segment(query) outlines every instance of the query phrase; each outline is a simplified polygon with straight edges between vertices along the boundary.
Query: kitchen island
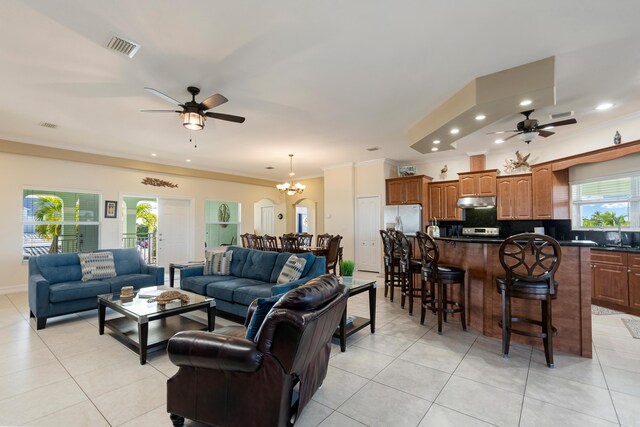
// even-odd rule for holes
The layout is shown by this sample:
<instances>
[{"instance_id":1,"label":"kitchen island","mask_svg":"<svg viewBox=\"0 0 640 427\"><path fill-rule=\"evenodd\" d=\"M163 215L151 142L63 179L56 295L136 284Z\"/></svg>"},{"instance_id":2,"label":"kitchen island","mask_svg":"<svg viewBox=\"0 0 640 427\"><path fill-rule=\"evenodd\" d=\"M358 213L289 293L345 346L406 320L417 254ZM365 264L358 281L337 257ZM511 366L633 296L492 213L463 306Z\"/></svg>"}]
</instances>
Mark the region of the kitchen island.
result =
<instances>
[{"instance_id":1,"label":"kitchen island","mask_svg":"<svg viewBox=\"0 0 640 427\"><path fill-rule=\"evenodd\" d=\"M496 278L505 275L498 258L499 248L503 240L498 238L444 238L437 238L440 255L440 263L453 265L466 270L466 310L468 326L479 331L484 335L498 338L502 338L502 329L497 325L501 317L501 297L497 290L495 282ZM592 358L591 297L591 270L590 263L592 243L576 241L560 241L563 256L555 278L559 285L557 299L553 301L553 324L558 330L557 335L554 339L554 350ZM540 319L540 303L514 298L512 302L512 316ZM542 340L513 334L512 342L527 344L542 348Z\"/></svg>"}]
</instances>

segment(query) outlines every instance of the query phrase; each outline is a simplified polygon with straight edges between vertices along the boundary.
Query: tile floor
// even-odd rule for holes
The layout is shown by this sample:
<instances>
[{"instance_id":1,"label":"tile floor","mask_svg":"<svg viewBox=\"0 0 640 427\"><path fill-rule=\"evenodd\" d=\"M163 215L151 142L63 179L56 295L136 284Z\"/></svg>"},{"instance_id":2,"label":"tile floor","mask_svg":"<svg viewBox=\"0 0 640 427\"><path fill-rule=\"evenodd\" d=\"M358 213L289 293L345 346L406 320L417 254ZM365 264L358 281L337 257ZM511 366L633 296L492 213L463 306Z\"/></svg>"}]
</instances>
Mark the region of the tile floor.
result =
<instances>
[{"instance_id":1,"label":"tile floor","mask_svg":"<svg viewBox=\"0 0 640 427\"><path fill-rule=\"evenodd\" d=\"M428 316L428 325L419 325L419 316L409 317L397 301L390 304L379 287L377 302L377 330L373 335L366 329L351 336L345 354L334 344L327 378L296 424L302 426L553 426L640 426L640 341L632 338L620 319L626 315L593 316L594 359L586 359L556 352L556 369L546 369L543 352L528 347L514 345L510 359L500 357L500 340L483 337L472 331L464 333L456 322L446 326L443 336L436 335L433 316ZM65 426L171 426L165 408L165 382L176 370L163 351L150 353L148 365L140 366L137 355L110 336L97 334L97 311L91 311L50 320L46 329L36 332L34 324L28 317L27 294L0 295L0 425ZM367 316L368 302L366 293L349 299L349 312ZM218 319L217 325L229 324L223 319ZM189 426L201 426L190 421Z\"/></svg>"}]
</instances>

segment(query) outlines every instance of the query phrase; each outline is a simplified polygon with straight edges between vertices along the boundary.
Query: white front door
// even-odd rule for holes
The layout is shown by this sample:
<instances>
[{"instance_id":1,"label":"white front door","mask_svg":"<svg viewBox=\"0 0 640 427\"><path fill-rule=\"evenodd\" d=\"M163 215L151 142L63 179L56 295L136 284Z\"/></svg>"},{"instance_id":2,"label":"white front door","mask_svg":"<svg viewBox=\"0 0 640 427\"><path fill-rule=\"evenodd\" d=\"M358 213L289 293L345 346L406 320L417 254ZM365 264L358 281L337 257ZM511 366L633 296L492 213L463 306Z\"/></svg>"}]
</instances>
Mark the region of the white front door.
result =
<instances>
[{"instance_id":1,"label":"white front door","mask_svg":"<svg viewBox=\"0 0 640 427\"><path fill-rule=\"evenodd\" d=\"M275 236L275 223L274 206L262 206L261 209L261 217L260 230L262 235L267 234L271 236Z\"/></svg>"},{"instance_id":2,"label":"white front door","mask_svg":"<svg viewBox=\"0 0 640 427\"><path fill-rule=\"evenodd\" d=\"M194 259L192 237L194 232L190 200L174 199L161 199L158 199L158 232L157 255L157 263L167 269L170 262L189 261Z\"/></svg>"},{"instance_id":3,"label":"white front door","mask_svg":"<svg viewBox=\"0 0 640 427\"><path fill-rule=\"evenodd\" d=\"M380 238L379 234L380 226L380 200L378 195L371 197L358 197L356 205L356 265L358 270L380 272Z\"/></svg>"}]
</instances>

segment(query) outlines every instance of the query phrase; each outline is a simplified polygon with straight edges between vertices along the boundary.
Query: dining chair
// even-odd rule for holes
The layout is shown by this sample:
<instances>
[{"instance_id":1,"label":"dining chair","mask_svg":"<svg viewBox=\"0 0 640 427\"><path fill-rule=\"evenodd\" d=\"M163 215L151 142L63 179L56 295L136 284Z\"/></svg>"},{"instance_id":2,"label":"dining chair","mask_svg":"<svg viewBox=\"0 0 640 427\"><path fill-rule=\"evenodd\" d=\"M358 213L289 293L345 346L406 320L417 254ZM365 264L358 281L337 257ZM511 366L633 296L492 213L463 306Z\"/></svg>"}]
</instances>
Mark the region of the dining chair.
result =
<instances>
[{"instance_id":1,"label":"dining chair","mask_svg":"<svg viewBox=\"0 0 640 427\"><path fill-rule=\"evenodd\" d=\"M269 251L278 252L279 250L276 237L265 234L265 235L262 236L263 244L263 249L267 251Z\"/></svg>"},{"instance_id":2,"label":"dining chair","mask_svg":"<svg viewBox=\"0 0 640 427\"><path fill-rule=\"evenodd\" d=\"M333 236L331 234L325 233L323 234L319 234L316 239L316 246L320 248L327 248L328 246L329 238L330 240Z\"/></svg>"},{"instance_id":3,"label":"dining chair","mask_svg":"<svg viewBox=\"0 0 640 427\"><path fill-rule=\"evenodd\" d=\"M326 255L326 273L329 274L330 273L337 274L337 269L339 262L340 243L342 238L339 234L330 238L328 244Z\"/></svg>"},{"instance_id":4,"label":"dining chair","mask_svg":"<svg viewBox=\"0 0 640 427\"><path fill-rule=\"evenodd\" d=\"M309 234L309 233L304 232L302 233L295 234L298 240L298 244L300 247L307 246L307 247L311 246L313 234Z\"/></svg>"}]
</instances>

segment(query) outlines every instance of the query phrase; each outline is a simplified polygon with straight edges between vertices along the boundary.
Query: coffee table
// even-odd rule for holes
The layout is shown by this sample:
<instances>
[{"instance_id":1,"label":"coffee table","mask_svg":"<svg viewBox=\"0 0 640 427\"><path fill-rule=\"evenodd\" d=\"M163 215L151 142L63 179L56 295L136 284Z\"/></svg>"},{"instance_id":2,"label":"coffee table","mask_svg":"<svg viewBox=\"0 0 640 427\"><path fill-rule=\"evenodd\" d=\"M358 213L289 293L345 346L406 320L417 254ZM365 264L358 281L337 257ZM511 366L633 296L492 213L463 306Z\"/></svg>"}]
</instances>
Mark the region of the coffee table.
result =
<instances>
[{"instance_id":1,"label":"coffee table","mask_svg":"<svg viewBox=\"0 0 640 427\"><path fill-rule=\"evenodd\" d=\"M345 286L350 289L349 298L368 290L370 318L365 318L357 316L353 316L353 322L349 325L346 324L347 318L347 309L346 307L338 328L334 335L340 339L341 352L346 352L346 338L352 335L367 326L370 326L371 333L375 333L376 298L376 281L368 279L360 279L353 277L350 283L344 283Z\"/></svg>"},{"instance_id":2,"label":"coffee table","mask_svg":"<svg viewBox=\"0 0 640 427\"><path fill-rule=\"evenodd\" d=\"M175 333L186 330L204 330L213 331L215 327L215 318L216 304L213 298L208 297L185 291L179 291L190 297L190 302L185 302L178 300L162 305L155 302L149 303L148 299L165 290L170 290L171 288L162 286L144 288L135 291L133 298L121 299L119 293L102 294L98 296L99 321L99 334L103 336L105 326L123 339L138 352L141 365L146 363L147 352L149 348L159 346L166 343ZM206 309L208 317L208 324L204 325L179 314ZM116 318L106 320L106 311L107 307L122 315Z\"/></svg>"}]
</instances>

